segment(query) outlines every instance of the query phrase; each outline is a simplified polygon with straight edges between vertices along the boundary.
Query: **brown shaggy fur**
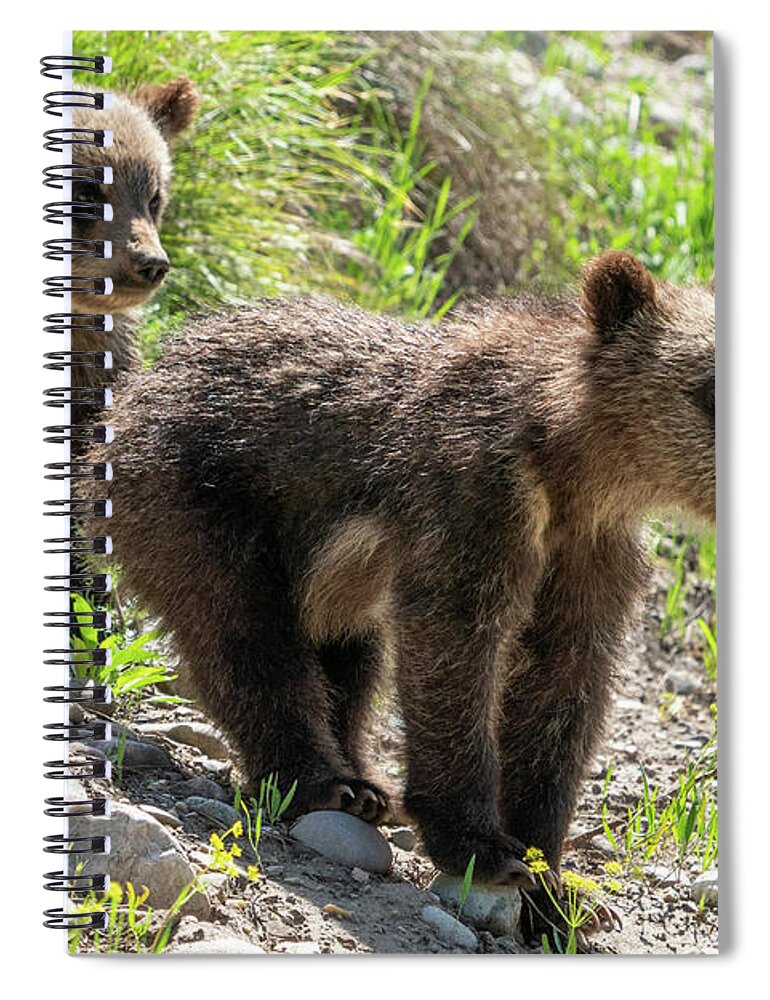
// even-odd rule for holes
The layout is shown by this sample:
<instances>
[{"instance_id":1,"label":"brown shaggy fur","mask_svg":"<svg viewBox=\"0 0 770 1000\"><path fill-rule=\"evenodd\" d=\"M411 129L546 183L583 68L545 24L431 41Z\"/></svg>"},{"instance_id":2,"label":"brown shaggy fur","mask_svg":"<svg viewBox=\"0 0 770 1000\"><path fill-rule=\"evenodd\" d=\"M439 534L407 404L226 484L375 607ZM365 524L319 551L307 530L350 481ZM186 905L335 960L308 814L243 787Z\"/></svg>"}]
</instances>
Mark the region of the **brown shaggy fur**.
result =
<instances>
[{"instance_id":1,"label":"brown shaggy fur","mask_svg":"<svg viewBox=\"0 0 770 1000\"><path fill-rule=\"evenodd\" d=\"M75 127L112 130L114 143L108 148L77 147L77 163L112 166L114 182L97 186L80 181L73 184L73 202L105 202L112 206L114 220L107 222L73 221L73 238L112 241L112 255L110 259L73 258L73 274L113 278L114 292L106 296L73 294L71 307L74 313L110 313L114 319L111 333L73 333L72 349L78 351L112 351L113 368L107 379L141 363L136 334L142 319L142 307L162 283L170 265L160 241L159 229L168 199L172 170L169 144L194 120L200 99L194 84L183 76L165 84L144 86L131 94L115 94L111 110L78 109L72 113ZM104 385L105 373L84 366L72 369L73 386Z\"/></svg>"},{"instance_id":2,"label":"brown shaggy fur","mask_svg":"<svg viewBox=\"0 0 770 1000\"><path fill-rule=\"evenodd\" d=\"M385 796L366 777L358 738L386 644L393 650L406 733L406 808L419 821L427 849L438 866L461 874L475 852L477 878L515 881L525 846L539 845L556 869L584 767L598 737L629 622L647 577L641 526L646 511L675 505L709 520L715 517L714 394L714 303L708 291L656 283L630 254L609 252L586 269L582 302L494 301L474 304L442 327L414 326L327 301L275 301L196 323L168 348L156 369L126 383L114 410L115 444L92 455L114 463L112 535L126 581L173 633L207 710L234 742L250 780L277 771L283 788L297 778L296 811L333 806L381 819Z\"/></svg>"}]
</instances>

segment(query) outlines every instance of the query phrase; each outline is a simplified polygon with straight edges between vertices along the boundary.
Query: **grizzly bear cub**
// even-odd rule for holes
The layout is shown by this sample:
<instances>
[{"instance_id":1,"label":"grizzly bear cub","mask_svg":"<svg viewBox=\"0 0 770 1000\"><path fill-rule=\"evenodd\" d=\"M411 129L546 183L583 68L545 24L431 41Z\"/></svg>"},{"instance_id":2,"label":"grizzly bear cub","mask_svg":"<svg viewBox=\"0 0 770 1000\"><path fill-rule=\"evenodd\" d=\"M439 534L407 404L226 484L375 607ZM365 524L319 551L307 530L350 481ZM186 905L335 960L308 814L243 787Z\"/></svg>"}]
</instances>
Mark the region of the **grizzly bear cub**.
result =
<instances>
[{"instance_id":1,"label":"grizzly bear cub","mask_svg":"<svg viewBox=\"0 0 770 1000\"><path fill-rule=\"evenodd\" d=\"M275 771L284 790L297 778L293 810L342 809L378 823L388 810L385 793L368 778L361 751L363 722L386 647L393 660L406 733L406 809L419 823L427 851L439 868L462 874L473 854L478 879L527 882L523 853L529 844L540 847L555 870L587 760L597 741L633 608L647 577L641 526L646 511L674 505L711 521L715 517L714 302L708 291L656 282L633 256L613 250L587 264L580 301L497 300L472 305L445 326L415 326L327 301L274 301L194 323L167 351L155 369L127 383L114 410L115 444L93 455L114 465L112 534L126 583L172 632L206 709L231 739L250 781Z\"/></svg>"},{"instance_id":2,"label":"grizzly bear cub","mask_svg":"<svg viewBox=\"0 0 770 1000\"><path fill-rule=\"evenodd\" d=\"M73 256L72 274L80 276L112 279L112 291L104 296L83 292L72 295L72 310L76 315L72 336L72 351L93 352L111 351L113 365L107 379L141 363L137 334L143 318L142 307L162 283L171 265L160 241L159 229L168 199L172 170L170 144L191 124L198 110L199 98L195 85L183 76L163 84L143 86L130 93L113 95L112 107L103 111L82 107L73 111L73 125L78 128L112 131L112 145L105 148L79 145L74 159L79 165L112 168L111 183L94 183L89 171L80 171L80 179L73 182L71 200L81 206L80 216L91 216L90 204L111 206L111 222L87 217L73 218L72 235L76 240L105 240L111 242L111 257ZM86 363L72 368L72 385L76 387L105 385L105 374ZM111 314L113 330L92 329L91 315ZM76 408L75 422L91 415L87 409Z\"/></svg>"}]
</instances>

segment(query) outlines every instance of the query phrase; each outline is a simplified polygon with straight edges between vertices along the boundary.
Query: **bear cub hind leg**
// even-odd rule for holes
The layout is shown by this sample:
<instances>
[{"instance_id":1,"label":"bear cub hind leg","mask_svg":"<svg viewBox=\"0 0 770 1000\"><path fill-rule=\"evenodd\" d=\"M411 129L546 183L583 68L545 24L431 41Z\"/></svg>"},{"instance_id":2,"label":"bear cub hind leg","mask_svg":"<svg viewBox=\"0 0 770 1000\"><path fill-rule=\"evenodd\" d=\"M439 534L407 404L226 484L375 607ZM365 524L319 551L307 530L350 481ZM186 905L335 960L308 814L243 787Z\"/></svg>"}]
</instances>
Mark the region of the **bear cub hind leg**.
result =
<instances>
[{"instance_id":1,"label":"bear cub hind leg","mask_svg":"<svg viewBox=\"0 0 770 1000\"><path fill-rule=\"evenodd\" d=\"M379 678L382 658L381 644L377 636L347 636L327 641L317 649L329 693L331 728L343 755L358 774L363 775L366 769L362 743L373 694ZM360 807L359 816L368 822L379 823L385 821L391 813L387 793L374 783L360 778L351 781L351 788Z\"/></svg>"}]
</instances>

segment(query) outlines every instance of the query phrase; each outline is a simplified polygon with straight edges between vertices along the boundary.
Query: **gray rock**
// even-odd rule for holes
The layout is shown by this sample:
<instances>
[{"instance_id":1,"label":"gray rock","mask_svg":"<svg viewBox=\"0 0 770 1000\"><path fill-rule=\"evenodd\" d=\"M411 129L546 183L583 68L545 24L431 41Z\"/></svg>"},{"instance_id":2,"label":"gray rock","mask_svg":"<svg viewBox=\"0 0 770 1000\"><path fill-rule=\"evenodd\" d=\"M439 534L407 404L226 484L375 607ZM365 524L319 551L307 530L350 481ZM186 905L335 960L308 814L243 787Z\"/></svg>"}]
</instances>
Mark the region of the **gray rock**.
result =
<instances>
[{"instance_id":1,"label":"gray rock","mask_svg":"<svg viewBox=\"0 0 770 1000\"><path fill-rule=\"evenodd\" d=\"M478 928L489 931L496 936L513 936L519 929L522 903L519 889L514 887L473 885L462 908L462 917ZM429 885L430 890L437 894L444 904L457 911L459 906L463 880L459 877L441 873Z\"/></svg>"},{"instance_id":2,"label":"gray rock","mask_svg":"<svg viewBox=\"0 0 770 1000\"><path fill-rule=\"evenodd\" d=\"M302 816L291 829L291 836L306 846L310 847L331 860L351 868L356 867L373 872L386 873L392 865L391 849L379 830L356 817L339 811L316 811Z\"/></svg>"},{"instance_id":3,"label":"gray rock","mask_svg":"<svg viewBox=\"0 0 770 1000\"><path fill-rule=\"evenodd\" d=\"M390 829L390 841L398 847L407 851L412 851L415 847L417 843L417 836L410 826L402 826Z\"/></svg>"},{"instance_id":4,"label":"gray rock","mask_svg":"<svg viewBox=\"0 0 770 1000\"><path fill-rule=\"evenodd\" d=\"M549 37L547 32L535 31L528 31L524 32L517 32L517 46L535 58L542 56L548 47L549 43Z\"/></svg>"},{"instance_id":5,"label":"gray rock","mask_svg":"<svg viewBox=\"0 0 770 1000\"><path fill-rule=\"evenodd\" d=\"M208 799L198 796L189 796L185 801L192 810L224 828L230 828L239 817L232 806L218 800Z\"/></svg>"},{"instance_id":6,"label":"gray rock","mask_svg":"<svg viewBox=\"0 0 770 1000\"><path fill-rule=\"evenodd\" d=\"M695 878L690 889L690 895L692 900L699 904L702 899L706 906L716 906L718 902L718 874L717 870L711 870Z\"/></svg>"},{"instance_id":7,"label":"gray rock","mask_svg":"<svg viewBox=\"0 0 770 1000\"><path fill-rule=\"evenodd\" d=\"M83 872L87 874L108 871L111 878L122 885L129 881L138 889L146 885L150 890L149 904L155 909L162 909L171 905L177 898L182 889L195 879L196 873L184 856L179 844L166 827L146 812L136 807L112 801L110 817L78 816L70 819L69 832L74 837L110 836L109 856L71 856L71 871L81 861L84 865ZM195 894L185 906L184 912L206 917L210 911L209 901L204 894Z\"/></svg>"},{"instance_id":8,"label":"gray rock","mask_svg":"<svg viewBox=\"0 0 770 1000\"><path fill-rule=\"evenodd\" d=\"M194 776L184 781L178 782L175 786L175 794L184 798L195 796L229 802L233 796L215 781L204 776Z\"/></svg>"},{"instance_id":9,"label":"gray rock","mask_svg":"<svg viewBox=\"0 0 770 1000\"><path fill-rule=\"evenodd\" d=\"M162 748L154 744L130 739L124 741L114 738L108 741L92 741L88 745L102 754L110 760L114 766L121 766L125 769L132 770L168 768L174 764L168 753Z\"/></svg>"},{"instance_id":10,"label":"gray rock","mask_svg":"<svg viewBox=\"0 0 770 1000\"><path fill-rule=\"evenodd\" d=\"M224 898L227 893L230 880L227 874L220 872L212 872L202 876L201 879L206 889L206 893L210 900L219 899Z\"/></svg>"},{"instance_id":11,"label":"gray rock","mask_svg":"<svg viewBox=\"0 0 770 1000\"><path fill-rule=\"evenodd\" d=\"M140 804L139 808L157 820L165 826L173 828L178 828L182 826L181 820L177 816L151 804Z\"/></svg>"},{"instance_id":12,"label":"gray rock","mask_svg":"<svg viewBox=\"0 0 770 1000\"><path fill-rule=\"evenodd\" d=\"M244 939L233 937L205 937L200 940L187 942L176 945L172 944L167 950L166 954L202 954L225 955L254 954L266 954L263 948Z\"/></svg>"},{"instance_id":13,"label":"gray rock","mask_svg":"<svg viewBox=\"0 0 770 1000\"><path fill-rule=\"evenodd\" d=\"M674 64L675 68L684 73L689 73L695 75L704 76L710 71L710 62L703 53L691 53L681 56Z\"/></svg>"},{"instance_id":14,"label":"gray rock","mask_svg":"<svg viewBox=\"0 0 770 1000\"><path fill-rule=\"evenodd\" d=\"M436 906L430 905L423 908L421 912L422 919L432 927L440 938L447 943L466 951L476 951L478 946L477 938L473 931L450 914Z\"/></svg>"},{"instance_id":15,"label":"gray rock","mask_svg":"<svg viewBox=\"0 0 770 1000\"><path fill-rule=\"evenodd\" d=\"M217 760L207 757L202 757L198 762L201 767L211 774L219 778L226 779L229 775L232 769L231 762L223 760Z\"/></svg>"},{"instance_id":16,"label":"gray rock","mask_svg":"<svg viewBox=\"0 0 770 1000\"><path fill-rule=\"evenodd\" d=\"M664 685L667 691L682 695L687 695L692 694L698 691L700 687L699 680L693 675L683 670L674 669L669 671L665 679Z\"/></svg>"},{"instance_id":17,"label":"gray rock","mask_svg":"<svg viewBox=\"0 0 770 1000\"><path fill-rule=\"evenodd\" d=\"M222 738L213 727L205 722L184 722L153 724L142 728L143 734L162 736L175 742L196 748L209 757L217 759L229 759L231 755Z\"/></svg>"},{"instance_id":18,"label":"gray rock","mask_svg":"<svg viewBox=\"0 0 770 1000\"><path fill-rule=\"evenodd\" d=\"M614 858L617 852L607 837L603 834L599 834L591 839L590 843L590 847L595 850L610 858Z\"/></svg>"}]
</instances>

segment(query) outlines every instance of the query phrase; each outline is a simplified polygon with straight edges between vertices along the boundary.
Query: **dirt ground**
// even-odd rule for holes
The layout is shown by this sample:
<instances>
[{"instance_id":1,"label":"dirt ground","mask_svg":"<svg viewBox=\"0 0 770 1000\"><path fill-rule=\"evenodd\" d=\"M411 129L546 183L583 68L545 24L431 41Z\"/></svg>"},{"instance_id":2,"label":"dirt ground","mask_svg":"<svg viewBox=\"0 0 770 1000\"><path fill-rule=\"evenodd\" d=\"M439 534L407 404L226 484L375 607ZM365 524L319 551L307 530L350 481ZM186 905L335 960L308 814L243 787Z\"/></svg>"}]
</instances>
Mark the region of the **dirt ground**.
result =
<instances>
[{"instance_id":1,"label":"dirt ground","mask_svg":"<svg viewBox=\"0 0 770 1000\"><path fill-rule=\"evenodd\" d=\"M498 936L476 928L476 945L469 948L445 937L423 918L423 907L441 902L428 888L437 872L418 844L408 850L391 843L394 864L388 875L372 874L333 863L291 839L287 823L264 829L259 847L260 875L256 882L214 874L206 876L210 913L202 920L183 911L169 948L224 950L223 939L234 939L270 953L373 953L521 952L525 950L513 934ZM582 797L570 833L563 865L599 882L606 876L605 864L616 856L601 827L602 802L607 800L607 817L619 834L629 806L634 806L642 794L641 763L651 784L665 791L674 788L688 758L697 753L713 734L714 686L706 682L695 619L713 614L713 596L705 585L691 583L685 606L686 629L683 638L658 637L669 580L665 568L660 568L633 646L633 652L619 686L607 732L584 782ZM623 920L622 930L596 932L589 937L592 951L609 954L684 954L717 952L717 907L699 906L691 897L691 883L702 871L693 857L677 872L670 850L646 863L626 865L620 877L622 891L612 899ZM145 700L126 716L112 715L142 741L164 747L171 761L158 768L123 766L111 783L92 782L86 787L120 802L162 809L174 818L173 837L196 872L208 865L209 836L223 825L194 811L181 797L180 783L196 775L216 780L230 803L236 778L227 762L213 761L195 748L143 732L165 722L206 720L194 705L154 705ZM375 766L396 787L401 779L399 715L392 700L386 697L379 704L373 741Z\"/></svg>"}]
</instances>

